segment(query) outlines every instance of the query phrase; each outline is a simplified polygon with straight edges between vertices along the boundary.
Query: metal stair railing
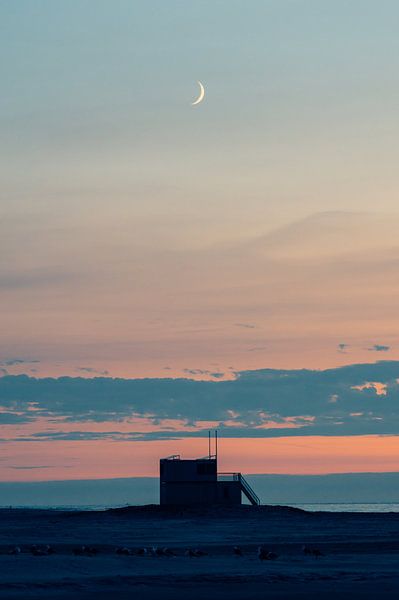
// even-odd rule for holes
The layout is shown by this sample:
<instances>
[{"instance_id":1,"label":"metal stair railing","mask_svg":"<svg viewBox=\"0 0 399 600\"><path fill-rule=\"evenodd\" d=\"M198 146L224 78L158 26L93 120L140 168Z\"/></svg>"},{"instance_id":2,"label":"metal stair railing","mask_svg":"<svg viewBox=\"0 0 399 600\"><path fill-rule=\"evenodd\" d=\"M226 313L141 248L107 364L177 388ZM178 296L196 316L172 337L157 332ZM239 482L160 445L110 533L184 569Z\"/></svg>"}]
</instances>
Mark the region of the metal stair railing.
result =
<instances>
[{"instance_id":1,"label":"metal stair railing","mask_svg":"<svg viewBox=\"0 0 399 600\"><path fill-rule=\"evenodd\" d=\"M238 473L238 480L240 481L241 487L242 492L243 492L252 505L260 505L261 503L260 499L254 491L247 481L241 474L242 473Z\"/></svg>"},{"instance_id":2,"label":"metal stair railing","mask_svg":"<svg viewBox=\"0 0 399 600\"><path fill-rule=\"evenodd\" d=\"M261 503L260 499L254 491L250 485L241 473L237 472L218 472L217 476L218 480L222 480L239 481L241 490L243 492L252 505L260 505Z\"/></svg>"}]
</instances>

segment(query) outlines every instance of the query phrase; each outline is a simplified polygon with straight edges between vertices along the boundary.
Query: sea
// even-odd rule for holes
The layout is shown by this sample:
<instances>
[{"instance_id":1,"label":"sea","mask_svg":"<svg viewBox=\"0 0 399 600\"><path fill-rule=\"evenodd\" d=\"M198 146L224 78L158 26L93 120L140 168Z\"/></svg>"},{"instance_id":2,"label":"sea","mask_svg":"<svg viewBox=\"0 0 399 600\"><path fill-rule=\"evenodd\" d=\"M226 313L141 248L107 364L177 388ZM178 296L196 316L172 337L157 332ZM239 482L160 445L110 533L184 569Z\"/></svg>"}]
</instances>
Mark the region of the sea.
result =
<instances>
[{"instance_id":1,"label":"sea","mask_svg":"<svg viewBox=\"0 0 399 600\"><path fill-rule=\"evenodd\" d=\"M305 504L288 504L290 506L313 512L371 512L376 513L399 512L399 503L313 503L307 503Z\"/></svg>"},{"instance_id":2,"label":"sea","mask_svg":"<svg viewBox=\"0 0 399 600\"><path fill-rule=\"evenodd\" d=\"M286 503L276 504L274 503L269 506L288 506L297 508L311 512L349 512L372 513L388 513L392 512L399 513L399 503L291 503ZM3 508L23 509L27 510L32 509L66 511L80 511L84 510L91 511L104 511L111 508L119 508L121 504L98 504L94 505L59 505L55 506L47 505L0 505L0 509Z\"/></svg>"}]
</instances>

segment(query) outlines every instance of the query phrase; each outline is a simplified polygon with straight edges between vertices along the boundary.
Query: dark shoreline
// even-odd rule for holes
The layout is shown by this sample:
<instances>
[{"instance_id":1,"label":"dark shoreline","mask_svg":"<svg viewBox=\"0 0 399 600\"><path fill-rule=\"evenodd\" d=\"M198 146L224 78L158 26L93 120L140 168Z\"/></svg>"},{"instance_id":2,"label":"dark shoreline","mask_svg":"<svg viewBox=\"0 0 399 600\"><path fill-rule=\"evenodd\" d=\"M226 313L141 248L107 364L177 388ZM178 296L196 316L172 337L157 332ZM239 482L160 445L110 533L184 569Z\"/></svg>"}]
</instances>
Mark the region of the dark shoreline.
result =
<instances>
[{"instance_id":1,"label":"dark shoreline","mask_svg":"<svg viewBox=\"0 0 399 600\"><path fill-rule=\"evenodd\" d=\"M106 599L115 593L120 600L134 597L150 600L161 597L165 600L202 599L207 596L216 600L303 599L318 596L325 598L396 598L399 594L399 513L311 512L285 506L197 507L161 507L157 505L127 506L99 511L64 511L48 509L0 508L0 598L14 600ZM273 560L260 561L258 554L258 546L264 546L273 556ZM33 548L43 549L51 546L51 554L33 552ZM191 558L188 549L198 549L200 554ZM117 552L118 547L128 549L126 555ZM166 547L171 555L156 552ZM234 553L234 546L240 547L241 555ZM89 547L91 552L81 551L82 546ZM10 554L18 546L19 552Z\"/></svg>"},{"instance_id":2,"label":"dark shoreline","mask_svg":"<svg viewBox=\"0 0 399 600\"><path fill-rule=\"evenodd\" d=\"M248 505L234 506L214 505L215 506L192 505L188 506L184 505L164 506L157 504L147 504L143 505L126 505L99 509L95 508L88 508L76 506L75 508L61 507L24 507L18 506L0 507L0 515L15 514L40 514L87 515L101 514L140 517L161 517L165 518L184 517L229 518L252 518L275 514L288 515L298 514L307 515L334 515L338 516L353 515L368 515L380 518L390 515L399 517L399 511L368 511L348 510L342 511L312 510L286 505L268 505L252 506Z\"/></svg>"}]
</instances>

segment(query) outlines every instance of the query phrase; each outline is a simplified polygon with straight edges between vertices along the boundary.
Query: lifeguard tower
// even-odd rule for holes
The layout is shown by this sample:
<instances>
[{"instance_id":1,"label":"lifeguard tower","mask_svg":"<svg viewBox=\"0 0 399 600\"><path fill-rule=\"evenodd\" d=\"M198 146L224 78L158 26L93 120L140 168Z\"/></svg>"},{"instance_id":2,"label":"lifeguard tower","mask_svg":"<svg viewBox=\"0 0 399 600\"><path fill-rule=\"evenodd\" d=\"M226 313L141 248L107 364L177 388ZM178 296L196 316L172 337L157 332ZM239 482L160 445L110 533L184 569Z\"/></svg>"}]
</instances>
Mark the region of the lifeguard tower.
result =
<instances>
[{"instance_id":1,"label":"lifeguard tower","mask_svg":"<svg viewBox=\"0 0 399 600\"><path fill-rule=\"evenodd\" d=\"M196 459L181 459L180 455L173 455L160 460L160 505L212 505L216 504L231 505L241 505L243 493L252 505L260 505L260 500L241 473L218 473L217 464L218 436L215 431L215 453L211 455L211 436L209 431L208 442L208 456Z\"/></svg>"}]
</instances>

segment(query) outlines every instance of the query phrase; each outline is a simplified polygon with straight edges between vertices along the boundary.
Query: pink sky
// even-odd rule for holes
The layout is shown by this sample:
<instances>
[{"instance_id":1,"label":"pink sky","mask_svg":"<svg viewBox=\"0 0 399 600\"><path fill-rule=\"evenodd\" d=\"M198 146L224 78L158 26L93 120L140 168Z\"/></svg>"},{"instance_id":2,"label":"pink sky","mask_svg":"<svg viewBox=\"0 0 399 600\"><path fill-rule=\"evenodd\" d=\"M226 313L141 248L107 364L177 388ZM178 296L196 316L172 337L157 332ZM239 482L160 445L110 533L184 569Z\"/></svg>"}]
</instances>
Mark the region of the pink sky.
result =
<instances>
[{"instance_id":1,"label":"pink sky","mask_svg":"<svg viewBox=\"0 0 399 600\"><path fill-rule=\"evenodd\" d=\"M207 454L207 439L202 438L165 441L128 442L124 441L76 441L22 442L2 445L2 459L0 463L0 478L4 481L29 481L146 476L158 477L158 463L160 457L178 453L187 458L199 457ZM386 472L399 471L399 436L376 436L333 437L310 436L269 439L228 438L219 440L219 471L239 471L247 474L266 473L295 474L312 474L358 472ZM14 469L15 466L24 467L32 466L41 468Z\"/></svg>"},{"instance_id":2,"label":"pink sky","mask_svg":"<svg viewBox=\"0 0 399 600\"><path fill-rule=\"evenodd\" d=\"M114 216L100 208L90 218L52 216L46 229L39 218L14 220L12 234L5 228L0 234L10 247L6 257L20 283L3 287L1 363L9 373L27 372L41 377L71 375L91 376L94 372L123 377L187 376L186 369L224 373L228 379L233 371L260 368L326 368L357 362L369 362L379 358L399 359L399 331L397 325L396 243L399 218L395 215L358 212L317 212L297 220L287 218L283 226L268 220L243 233L237 221L235 228L221 220L194 233L195 219L181 226L165 217L166 238L154 233L157 220L120 212L116 206ZM26 362L5 366L6 361L16 358ZM385 353L374 350L375 345L387 347ZM63 230L60 240L53 232ZM345 349L339 352L339 344L345 344Z\"/></svg>"}]
</instances>

